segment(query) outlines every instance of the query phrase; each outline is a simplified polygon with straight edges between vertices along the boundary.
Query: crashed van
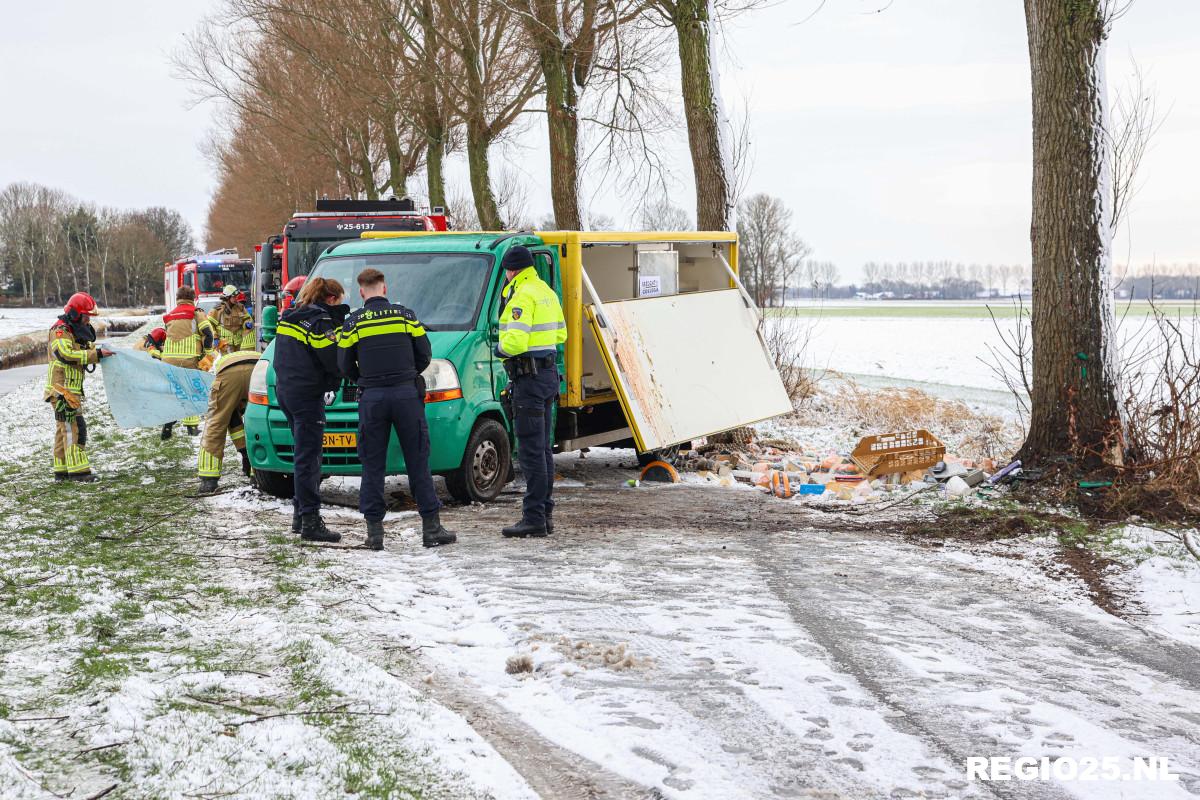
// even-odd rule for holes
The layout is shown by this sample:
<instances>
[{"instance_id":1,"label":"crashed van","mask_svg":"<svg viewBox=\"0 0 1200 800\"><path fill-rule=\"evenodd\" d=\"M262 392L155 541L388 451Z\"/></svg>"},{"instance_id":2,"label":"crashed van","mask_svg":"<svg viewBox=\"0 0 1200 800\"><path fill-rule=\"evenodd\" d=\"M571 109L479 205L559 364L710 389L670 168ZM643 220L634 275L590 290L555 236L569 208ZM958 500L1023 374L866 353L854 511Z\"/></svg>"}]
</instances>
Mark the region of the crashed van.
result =
<instances>
[{"instance_id":1,"label":"crashed van","mask_svg":"<svg viewBox=\"0 0 1200 800\"><path fill-rule=\"evenodd\" d=\"M444 477L451 496L462 502L493 500L512 476L513 426L500 398L508 379L495 351L504 275L500 265L507 249L520 244L533 251L537 272L559 294L568 328L568 340L559 347L560 396L554 434L558 452L598 446L633 447L646 459L702 437L790 412L792 407L762 336L760 315L737 277L737 236L728 232L630 233L609 232L449 233L375 233L330 247L320 256L311 274L341 281L352 308L361 305L355 277L368 266L384 272L391 300L413 309L428 333L434 359L425 373L431 471ZM245 420L248 451L258 489L279 497L292 495L292 434L276 398L271 345L254 370ZM322 475L360 475L357 447L357 386L347 381L328 396ZM387 461L389 474L403 474L405 461L393 434Z\"/></svg>"}]
</instances>

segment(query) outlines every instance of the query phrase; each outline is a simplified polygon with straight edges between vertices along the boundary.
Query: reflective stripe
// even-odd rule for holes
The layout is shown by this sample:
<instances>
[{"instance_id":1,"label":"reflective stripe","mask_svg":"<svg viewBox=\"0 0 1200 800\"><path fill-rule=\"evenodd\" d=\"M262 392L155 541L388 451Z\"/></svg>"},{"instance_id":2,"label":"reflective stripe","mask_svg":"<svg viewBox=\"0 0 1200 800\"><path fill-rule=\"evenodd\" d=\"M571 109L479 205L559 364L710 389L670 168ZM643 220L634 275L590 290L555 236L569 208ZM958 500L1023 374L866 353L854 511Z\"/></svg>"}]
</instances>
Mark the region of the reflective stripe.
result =
<instances>
[{"instance_id":1,"label":"reflective stripe","mask_svg":"<svg viewBox=\"0 0 1200 800\"><path fill-rule=\"evenodd\" d=\"M221 473L222 459L214 456L201 448L198 455L198 473L200 477L219 477Z\"/></svg>"},{"instance_id":2,"label":"reflective stripe","mask_svg":"<svg viewBox=\"0 0 1200 800\"><path fill-rule=\"evenodd\" d=\"M564 329L566 328L565 320L560 322L542 323L533 325L530 329L532 331L548 331Z\"/></svg>"},{"instance_id":3,"label":"reflective stripe","mask_svg":"<svg viewBox=\"0 0 1200 800\"><path fill-rule=\"evenodd\" d=\"M526 332L531 332L534 328L526 323L518 322L510 322L501 324L499 329L500 331L515 330L520 330Z\"/></svg>"},{"instance_id":4,"label":"reflective stripe","mask_svg":"<svg viewBox=\"0 0 1200 800\"><path fill-rule=\"evenodd\" d=\"M350 330L342 333L337 342L339 347L348 348L356 344L360 339L372 336L391 334L407 334L414 338L425 335L425 331L421 323L413 323L406 321L389 321L383 322L360 323Z\"/></svg>"}]
</instances>

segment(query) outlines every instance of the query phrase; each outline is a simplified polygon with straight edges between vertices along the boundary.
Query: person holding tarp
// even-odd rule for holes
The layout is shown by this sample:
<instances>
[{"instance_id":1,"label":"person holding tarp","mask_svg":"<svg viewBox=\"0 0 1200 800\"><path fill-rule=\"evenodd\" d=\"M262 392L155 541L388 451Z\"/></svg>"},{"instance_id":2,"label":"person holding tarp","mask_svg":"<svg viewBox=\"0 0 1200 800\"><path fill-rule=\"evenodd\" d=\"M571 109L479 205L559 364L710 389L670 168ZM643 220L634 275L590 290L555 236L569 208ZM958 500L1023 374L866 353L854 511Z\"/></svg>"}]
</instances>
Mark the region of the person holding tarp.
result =
<instances>
[{"instance_id":1,"label":"person holding tarp","mask_svg":"<svg viewBox=\"0 0 1200 800\"><path fill-rule=\"evenodd\" d=\"M166 339L166 331L164 327L158 326L153 329L143 337L142 341L135 345L136 349L147 353L153 358L157 358L161 359L163 347Z\"/></svg>"},{"instance_id":2,"label":"person holding tarp","mask_svg":"<svg viewBox=\"0 0 1200 800\"><path fill-rule=\"evenodd\" d=\"M327 528L320 516L320 496L319 491L325 418L325 394L337 390L340 382L337 360L337 333L350 308L342 303L345 289L338 281L318 277L306 282L297 299L297 303L282 314L278 323L273 363L276 379L276 396L290 426L293 438L294 511L291 531L310 541L335 542L340 540L340 534Z\"/></svg>"},{"instance_id":3,"label":"person holding tarp","mask_svg":"<svg viewBox=\"0 0 1200 800\"><path fill-rule=\"evenodd\" d=\"M227 432L241 458L242 470L247 477L252 473L247 453L243 417L247 405L251 373L260 356L256 351L239 351L221 356L215 364L216 377L210 389L209 406L198 456L199 491L203 494L216 491L221 472Z\"/></svg>"},{"instance_id":4,"label":"person holding tarp","mask_svg":"<svg viewBox=\"0 0 1200 800\"><path fill-rule=\"evenodd\" d=\"M44 394L45 401L52 404L56 426L53 455L55 481L72 480L82 482L95 482L86 453L87 429L86 421L82 414L83 384L86 375L100 359L111 355L110 351L95 346L96 333L89 319L97 311L95 300L87 293L76 293L68 300L63 313L49 331L47 381Z\"/></svg>"},{"instance_id":5,"label":"person holding tarp","mask_svg":"<svg viewBox=\"0 0 1200 800\"><path fill-rule=\"evenodd\" d=\"M177 290L177 306L162 317L167 336L163 346L162 361L175 366L207 371L215 357L215 334L211 323L204 312L195 306L195 292L191 287L183 286ZM180 421L186 426L188 434L194 436L199 434L199 417L191 416ZM160 437L164 440L171 438L174 421L164 425Z\"/></svg>"}]
</instances>

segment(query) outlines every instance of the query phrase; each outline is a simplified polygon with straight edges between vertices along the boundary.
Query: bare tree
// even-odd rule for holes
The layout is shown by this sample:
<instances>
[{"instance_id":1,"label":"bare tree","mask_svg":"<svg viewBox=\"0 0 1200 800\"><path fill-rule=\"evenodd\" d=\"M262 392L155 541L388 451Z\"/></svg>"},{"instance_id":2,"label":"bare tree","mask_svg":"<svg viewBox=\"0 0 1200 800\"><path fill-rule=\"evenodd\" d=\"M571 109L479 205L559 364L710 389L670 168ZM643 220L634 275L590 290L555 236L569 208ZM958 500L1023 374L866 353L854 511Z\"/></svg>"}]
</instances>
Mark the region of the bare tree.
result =
<instances>
[{"instance_id":1,"label":"bare tree","mask_svg":"<svg viewBox=\"0 0 1200 800\"><path fill-rule=\"evenodd\" d=\"M738 224L739 242L739 273L749 293L759 307L782 305L788 287L794 278L801 263L811 250L795 233L793 227L793 214L780 199L762 193L749 196L740 204Z\"/></svg>"},{"instance_id":2,"label":"bare tree","mask_svg":"<svg viewBox=\"0 0 1200 800\"><path fill-rule=\"evenodd\" d=\"M653 231L684 231L692 229L692 220L690 216L685 210L670 202L666 195L661 195L656 199L646 203L642 211L640 219L640 226L642 230Z\"/></svg>"}]
</instances>

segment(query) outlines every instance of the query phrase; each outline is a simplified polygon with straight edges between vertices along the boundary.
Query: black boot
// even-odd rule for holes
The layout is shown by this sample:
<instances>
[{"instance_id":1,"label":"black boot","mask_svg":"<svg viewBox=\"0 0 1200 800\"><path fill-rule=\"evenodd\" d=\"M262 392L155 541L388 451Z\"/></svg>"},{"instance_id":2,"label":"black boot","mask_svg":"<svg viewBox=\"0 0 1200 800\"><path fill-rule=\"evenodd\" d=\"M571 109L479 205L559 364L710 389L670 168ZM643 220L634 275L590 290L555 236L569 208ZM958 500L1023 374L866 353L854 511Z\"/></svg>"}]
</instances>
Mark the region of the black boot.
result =
<instances>
[{"instance_id":1,"label":"black boot","mask_svg":"<svg viewBox=\"0 0 1200 800\"><path fill-rule=\"evenodd\" d=\"M300 538L307 541L327 542L332 543L340 541L341 533L329 530L317 512L302 514Z\"/></svg>"},{"instance_id":2,"label":"black boot","mask_svg":"<svg viewBox=\"0 0 1200 800\"><path fill-rule=\"evenodd\" d=\"M94 474L90 472L84 473L73 473L68 475L68 479L72 481L84 483L96 482L98 479Z\"/></svg>"},{"instance_id":3,"label":"black boot","mask_svg":"<svg viewBox=\"0 0 1200 800\"><path fill-rule=\"evenodd\" d=\"M427 548L456 543L456 534L445 529L440 522L440 516L438 510L426 515L422 515L422 524L423 546Z\"/></svg>"},{"instance_id":4,"label":"black boot","mask_svg":"<svg viewBox=\"0 0 1200 800\"><path fill-rule=\"evenodd\" d=\"M292 525L290 531L293 534L299 535L302 531L302 515L294 510L292 518Z\"/></svg>"},{"instance_id":5,"label":"black boot","mask_svg":"<svg viewBox=\"0 0 1200 800\"><path fill-rule=\"evenodd\" d=\"M384 531L382 521L373 521L367 520L367 534L365 543L365 547L369 549L378 551L383 549L383 541Z\"/></svg>"},{"instance_id":6,"label":"black boot","mask_svg":"<svg viewBox=\"0 0 1200 800\"><path fill-rule=\"evenodd\" d=\"M69 478L69 474L66 472L54 472L54 480L57 482L67 481Z\"/></svg>"},{"instance_id":7,"label":"black boot","mask_svg":"<svg viewBox=\"0 0 1200 800\"><path fill-rule=\"evenodd\" d=\"M523 519L514 526L505 527L502 531L502 535L507 538L544 537L548 535L547 528L543 525L534 524Z\"/></svg>"},{"instance_id":8,"label":"black boot","mask_svg":"<svg viewBox=\"0 0 1200 800\"><path fill-rule=\"evenodd\" d=\"M545 513L545 526L547 535L552 535L554 531L553 519L551 510L547 510Z\"/></svg>"},{"instance_id":9,"label":"black boot","mask_svg":"<svg viewBox=\"0 0 1200 800\"><path fill-rule=\"evenodd\" d=\"M217 491L218 483L219 478L213 477L200 477L199 494L211 494Z\"/></svg>"},{"instance_id":10,"label":"black boot","mask_svg":"<svg viewBox=\"0 0 1200 800\"><path fill-rule=\"evenodd\" d=\"M246 449L240 449L238 452L241 458L242 470L245 476L250 477L252 474L252 467Z\"/></svg>"},{"instance_id":11,"label":"black boot","mask_svg":"<svg viewBox=\"0 0 1200 800\"><path fill-rule=\"evenodd\" d=\"M168 440L172 437L174 422L170 422L162 426L160 434L160 439L164 441Z\"/></svg>"},{"instance_id":12,"label":"black boot","mask_svg":"<svg viewBox=\"0 0 1200 800\"><path fill-rule=\"evenodd\" d=\"M186 425L186 431L189 436L195 436L199 435L199 426Z\"/></svg>"}]
</instances>

